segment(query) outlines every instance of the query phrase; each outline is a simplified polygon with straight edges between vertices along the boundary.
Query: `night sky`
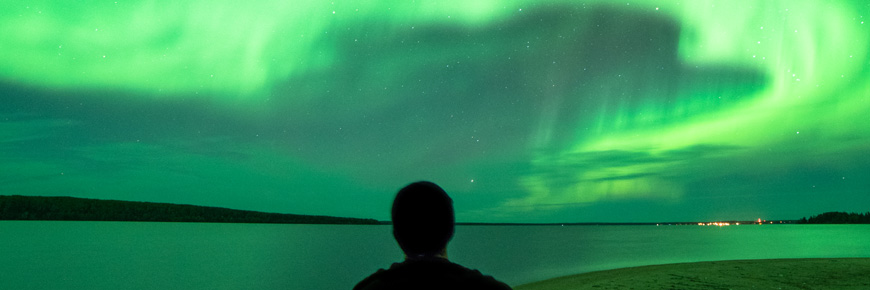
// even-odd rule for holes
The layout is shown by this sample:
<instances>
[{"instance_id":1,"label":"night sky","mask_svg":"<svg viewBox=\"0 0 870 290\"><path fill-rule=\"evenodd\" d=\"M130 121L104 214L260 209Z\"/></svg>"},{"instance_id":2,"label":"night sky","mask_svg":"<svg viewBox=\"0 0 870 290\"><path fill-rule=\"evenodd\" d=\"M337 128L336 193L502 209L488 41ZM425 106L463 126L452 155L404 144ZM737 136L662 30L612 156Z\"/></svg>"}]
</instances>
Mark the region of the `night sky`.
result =
<instances>
[{"instance_id":1,"label":"night sky","mask_svg":"<svg viewBox=\"0 0 870 290\"><path fill-rule=\"evenodd\" d=\"M243 4L233 1L10 1L0 4L0 194L63 196L191 204L273 212L387 219L394 192L414 180L432 180L453 196L459 222L650 222L740 219L793 219L829 211L869 211L870 200L870 22L868 1L631 1L627 2L461 1L300 1L255 1Z\"/></svg>"}]
</instances>

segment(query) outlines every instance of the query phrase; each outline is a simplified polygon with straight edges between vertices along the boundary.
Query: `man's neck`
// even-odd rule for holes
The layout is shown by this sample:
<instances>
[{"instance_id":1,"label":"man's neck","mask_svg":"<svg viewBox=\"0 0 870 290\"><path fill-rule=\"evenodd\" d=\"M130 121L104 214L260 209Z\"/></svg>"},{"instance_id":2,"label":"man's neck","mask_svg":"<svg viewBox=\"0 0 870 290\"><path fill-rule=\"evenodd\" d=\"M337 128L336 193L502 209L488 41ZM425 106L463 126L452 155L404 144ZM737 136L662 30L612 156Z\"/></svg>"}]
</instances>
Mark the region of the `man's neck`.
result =
<instances>
[{"instance_id":1,"label":"man's neck","mask_svg":"<svg viewBox=\"0 0 870 290\"><path fill-rule=\"evenodd\" d=\"M406 260L417 260L422 259L439 258L443 259L448 260L446 249L444 249L439 252L434 254L421 254L410 256L406 255Z\"/></svg>"}]
</instances>

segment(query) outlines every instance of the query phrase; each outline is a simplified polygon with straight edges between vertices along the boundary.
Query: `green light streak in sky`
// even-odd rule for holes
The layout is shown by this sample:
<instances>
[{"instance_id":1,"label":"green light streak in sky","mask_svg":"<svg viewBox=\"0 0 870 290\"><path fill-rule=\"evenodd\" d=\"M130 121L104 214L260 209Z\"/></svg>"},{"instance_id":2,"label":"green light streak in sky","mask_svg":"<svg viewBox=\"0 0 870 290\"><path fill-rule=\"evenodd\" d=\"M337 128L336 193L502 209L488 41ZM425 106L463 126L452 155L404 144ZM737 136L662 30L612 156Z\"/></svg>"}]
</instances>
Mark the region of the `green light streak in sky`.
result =
<instances>
[{"instance_id":1,"label":"green light streak in sky","mask_svg":"<svg viewBox=\"0 0 870 290\"><path fill-rule=\"evenodd\" d=\"M370 2L347 5L311 2L260 1L239 6L231 1L188 1L179 3L162 1L138 1L126 2L85 1L65 2L59 6L55 1L4 1L0 15L0 34L5 40L0 46L7 55L0 60L0 76L17 81L63 87L114 87L166 94L215 94L231 100L238 98L266 98L274 83L302 73L309 73L337 65L334 55L337 43L347 39L334 39L329 35L372 18L382 19L408 28L440 20L449 20L471 25L486 21L494 9L495 1L483 1L452 5L430 3L417 6L412 4L377 4ZM355 35L362 41L367 35Z\"/></svg>"},{"instance_id":2,"label":"green light streak in sky","mask_svg":"<svg viewBox=\"0 0 870 290\"><path fill-rule=\"evenodd\" d=\"M226 96L256 93L269 83L297 72L316 68L328 62L329 50L312 53L314 42L304 40L304 35L314 36L327 22L311 23L301 16L314 7L281 7L280 2L272 3L260 2L249 5L221 5L215 2L190 2L178 3L159 1L110 2L102 1L74 1L59 5L52 1L5 1L3 12L2 34L6 40L2 48L9 54L0 63L4 77L24 82L34 82L63 87L115 87L142 91L191 94L200 93L221 93ZM283 54L274 53L285 49Z\"/></svg>"},{"instance_id":3,"label":"green light streak in sky","mask_svg":"<svg viewBox=\"0 0 870 290\"><path fill-rule=\"evenodd\" d=\"M769 85L739 106L698 115L685 122L669 125L646 124L590 141L582 136L571 149L542 155L534 162L538 167L559 170L570 168L571 164L560 162L578 155L594 155L613 150L630 151L662 159L644 164L616 165L595 170L576 172L569 187L552 187L553 179L545 174L526 177L524 183L531 192L530 196L508 202L510 206L519 206L550 203L559 204L586 203L604 199L647 198L671 199L691 194L680 184L669 181L667 173L685 172L686 162L663 157L674 151L705 145L741 148L751 152L775 148L817 150L830 146L827 141L855 133L856 128L843 123L860 119L870 107L866 87L855 89L855 78L867 80L867 45L870 35L852 7L838 6L829 3L758 1L713 2L693 1L676 8L663 5L659 9L680 12L675 14L684 26L680 44L680 58L690 65L726 64L757 68L771 77ZM640 108L641 114L652 115L661 114L654 108ZM623 179L601 179L609 176L627 176ZM747 4L769 7L747 9ZM868 126L858 125L865 136ZM784 162L798 163L807 161L793 160ZM862 144L843 144L848 147ZM822 155L807 158L826 158ZM714 150L704 154L716 154Z\"/></svg>"}]
</instances>

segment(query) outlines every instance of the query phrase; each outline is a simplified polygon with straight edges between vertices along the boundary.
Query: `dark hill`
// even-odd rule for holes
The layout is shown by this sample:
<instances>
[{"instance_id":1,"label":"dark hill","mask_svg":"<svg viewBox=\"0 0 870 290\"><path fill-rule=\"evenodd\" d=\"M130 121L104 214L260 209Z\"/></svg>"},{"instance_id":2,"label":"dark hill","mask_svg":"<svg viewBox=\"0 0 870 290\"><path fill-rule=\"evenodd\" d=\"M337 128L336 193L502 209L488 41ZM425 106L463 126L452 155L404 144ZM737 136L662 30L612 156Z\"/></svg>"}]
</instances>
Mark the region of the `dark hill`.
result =
<instances>
[{"instance_id":1,"label":"dark hill","mask_svg":"<svg viewBox=\"0 0 870 290\"><path fill-rule=\"evenodd\" d=\"M13 196L0 196L0 220L54 220L77 221L136 221L159 222L203 222L226 223L278 223L301 224L381 224L373 219L366 219L270 213L214 207L161 203L90 199L69 197Z\"/></svg>"}]
</instances>

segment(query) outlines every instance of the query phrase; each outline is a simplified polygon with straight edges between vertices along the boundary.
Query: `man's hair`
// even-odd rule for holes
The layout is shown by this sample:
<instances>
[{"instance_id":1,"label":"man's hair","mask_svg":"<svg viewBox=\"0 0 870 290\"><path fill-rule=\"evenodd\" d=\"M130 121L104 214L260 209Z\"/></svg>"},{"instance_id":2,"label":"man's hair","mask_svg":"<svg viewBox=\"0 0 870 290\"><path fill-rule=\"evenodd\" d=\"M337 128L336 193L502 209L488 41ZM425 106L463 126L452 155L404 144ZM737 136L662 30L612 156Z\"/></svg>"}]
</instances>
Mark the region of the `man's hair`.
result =
<instances>
[{"instance_id":1,"label":"man's hair","mask_svg":"<svg viewBox=\"0 0 870 290\"><path fill-rule=\"evenodd\" d=\"M442 188L431 182L421 181L407 185L398 192L393 203L391 215L393 223L393 235L407 256L422 255L434 255L444 249L454 234L454 213L452 200Z\"/></svg>"}]
</instances>

